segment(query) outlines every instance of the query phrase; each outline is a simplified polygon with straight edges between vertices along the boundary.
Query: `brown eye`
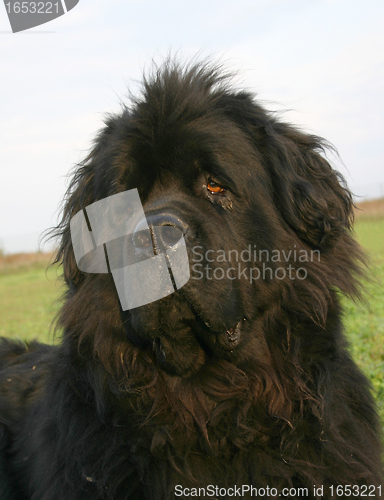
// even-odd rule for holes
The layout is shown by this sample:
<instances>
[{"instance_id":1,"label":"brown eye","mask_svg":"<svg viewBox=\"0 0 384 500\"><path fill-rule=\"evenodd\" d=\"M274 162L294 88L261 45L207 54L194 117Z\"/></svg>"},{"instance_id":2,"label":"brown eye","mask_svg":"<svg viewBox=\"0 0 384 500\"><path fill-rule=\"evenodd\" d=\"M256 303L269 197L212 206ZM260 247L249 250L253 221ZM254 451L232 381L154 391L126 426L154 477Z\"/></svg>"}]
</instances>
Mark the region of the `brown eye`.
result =
<instances>
[{"instance_id":1,"label":"brown eye","mask_svg":"<svg viewBox=\"0 0 384 500\"><path fill-rule=\"evenodd\" d=\"M207 188L210 192L212 194L223 194L225 190L225 189L216 182L210 179L207 184Z\"/></svg>"}]
</instances>

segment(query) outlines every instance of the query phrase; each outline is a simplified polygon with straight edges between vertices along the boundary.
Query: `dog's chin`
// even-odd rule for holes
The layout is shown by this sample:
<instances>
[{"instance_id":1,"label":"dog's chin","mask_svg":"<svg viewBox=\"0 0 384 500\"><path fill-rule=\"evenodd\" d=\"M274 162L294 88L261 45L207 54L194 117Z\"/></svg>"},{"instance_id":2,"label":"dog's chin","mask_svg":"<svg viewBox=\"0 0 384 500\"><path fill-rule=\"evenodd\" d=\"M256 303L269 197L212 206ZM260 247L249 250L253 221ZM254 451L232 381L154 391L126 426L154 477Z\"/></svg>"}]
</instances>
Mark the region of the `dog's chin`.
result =
<instances>
[{"instance_id":1,"label":"dog's chin","mask_svg":"<svg viewBox=\"0 0 384 500\"><path fill-rule=\"evenodd\" d=\"M159 301L137 309L122 317L127 329L128 339L137 346L147 351L159 369L171 375L186 377L197 373L205 365L223 359L235 361L240 347L244 340L245 318L237 316L234 310L225 319L212 311L208 312L202 307L178 297L179 300Z\"/></svg>"},{"instance_id":2,"label":"dog's chin","mask_svg":"<svg viewBox=\"0 0 384 500\"><path fill-rule=\"evenodd\" d=\"M196 373L203 367L207 360L207 353L192 334L188 335L183 334L180 340L167 336L155 337L150 348L156 364L158 368L170 375L178 376L186 378Z\"/></svg>"},{"instance_id":3,"label":"dog's chin","mask_svg":"<svg viewBox=\"0 0 384 500\"><path fill-rule=\"evenodd\" d=\"M198 319L192 326L181 325L165 332L159 326L156 336L147 337L146 342L137 342L140 337L136 334L129 335L131 341L148 352L159 369L170 375L186 378L195 374L206 364L222 359L235 361L238 348L241 344L243 339L243 329L245 318L241 318L230 329L223 328L219 331L215 331Z\"/></svg>"}]
</instances>

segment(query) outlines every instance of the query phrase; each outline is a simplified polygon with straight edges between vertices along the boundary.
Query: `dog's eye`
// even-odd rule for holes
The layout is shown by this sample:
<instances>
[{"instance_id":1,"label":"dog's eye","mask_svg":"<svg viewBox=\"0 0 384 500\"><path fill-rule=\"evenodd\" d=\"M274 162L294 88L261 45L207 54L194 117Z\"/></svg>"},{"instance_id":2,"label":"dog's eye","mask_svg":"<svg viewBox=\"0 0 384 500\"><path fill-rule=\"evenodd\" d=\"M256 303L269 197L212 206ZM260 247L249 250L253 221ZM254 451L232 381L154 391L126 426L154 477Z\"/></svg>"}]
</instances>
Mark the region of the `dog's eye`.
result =
<instances>
[{"instance_id":1,"label":"dog's eye","mask_svg":"<svg viewBox=\"0 0 384 500\"><path fill-rule=\"evenodd\" d=\"M207 184L207 188L210 193L213 194L223 194L225 190L225 188L224 188L216 182L211 179L209 179Z\"/></svg>"}]
</instances>

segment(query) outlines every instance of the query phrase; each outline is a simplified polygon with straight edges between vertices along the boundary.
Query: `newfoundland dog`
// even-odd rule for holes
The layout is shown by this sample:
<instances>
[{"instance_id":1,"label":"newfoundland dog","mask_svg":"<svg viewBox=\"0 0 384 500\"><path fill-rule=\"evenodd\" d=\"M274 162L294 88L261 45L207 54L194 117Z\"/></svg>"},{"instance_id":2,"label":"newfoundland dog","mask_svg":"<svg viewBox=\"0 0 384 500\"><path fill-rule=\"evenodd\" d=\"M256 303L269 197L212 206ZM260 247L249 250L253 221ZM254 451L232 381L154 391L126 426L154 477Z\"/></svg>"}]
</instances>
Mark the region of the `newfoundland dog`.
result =
<instances>
[{"instance_id":1,"label":"newfoundland dog","mask_svg":"<svg viewBox=\"0 0 384 500\"><path fill-rule=\"evenodd\" d=\"M326 161L327 143L317 136L306 134L263 109L249 92L235 91L221 69L204 63L184 67L169 61L143 80L142 93L117 115L108 117L88 157L75 170L64 204L62 221L56 231L61 239L56 261L61 263L67 292L58 320L63 342L55 348L35 342L24 344L5 339L1 342L0 443L0 500L154 500L180 498L311 498L382 497L382 472L379 424L369 384L351 358L342 325L341 294L356 296L365 258L352 236L353 203L342 177Z\"/></svg>"}]
</instances>

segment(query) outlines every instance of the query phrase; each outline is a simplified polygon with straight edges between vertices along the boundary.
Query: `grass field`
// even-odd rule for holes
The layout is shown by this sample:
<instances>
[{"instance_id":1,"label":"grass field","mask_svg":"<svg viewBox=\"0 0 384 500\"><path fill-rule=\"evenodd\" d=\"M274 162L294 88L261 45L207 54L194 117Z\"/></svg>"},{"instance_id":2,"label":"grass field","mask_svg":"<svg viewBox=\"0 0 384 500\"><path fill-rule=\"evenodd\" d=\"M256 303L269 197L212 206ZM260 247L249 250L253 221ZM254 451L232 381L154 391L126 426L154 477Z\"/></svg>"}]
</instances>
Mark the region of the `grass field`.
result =
<instances>
[{"instance_id":1,"label":"grass field","mask_svg":"<svg viewBox=\"0 0 384 500\"><path fill-rule=\"evenodd\" d=\"M24 255L4 257L0 257L0 336L5 336L27 340L38 339L44 342L53 343L53 332L51 325L55 315L59 309L59 299L63 291L61 282L57 279L58 275L57 269L52 267L47 269L50 257L42 254Z\"/></svg>"},{"instance_id":2,"label":"grass field","mask_svg":"<svg viewBox=\"0 0 384 500\"><path fill-rule=\"evenodd\" d=\"M46 271L49 256L41 254L18 256L0 256L0 335L23 339L38 339L52 344L55 340L51 326L52 321L60 306L59 299L63 291L61 283L57 278L59 270L52 268ZM384 424L384 217L381 213L370 216L364 213L358 214L355 229L357 238L367 250L371 259L371 279L366 284L366 301L355 303L349 300L344 300L346 330L351 344L351 351L356 361L372 382L382 420Z\"/></svg>"},{"instance_id":3,"label":"grass field","mask_svg":"<svg viewBox=\"0 0 384 500\"><path fill-rule=\"evenodd\" d=\"M344 300L345 317L344 319L346 332L351 343L351 351L356 361L370 379L373 385L384 430L384 218L382 219L358 219L355 225L356 235L363 247L367 249L371 260L369 281L365 282L365 301L355 303L350 300Z\"/></svg>"}]
</instances>

